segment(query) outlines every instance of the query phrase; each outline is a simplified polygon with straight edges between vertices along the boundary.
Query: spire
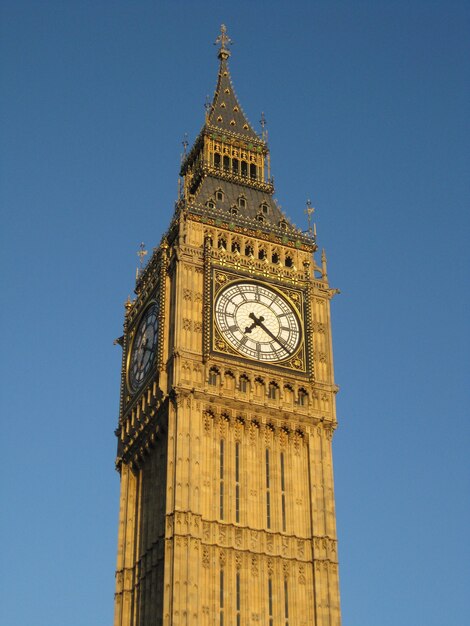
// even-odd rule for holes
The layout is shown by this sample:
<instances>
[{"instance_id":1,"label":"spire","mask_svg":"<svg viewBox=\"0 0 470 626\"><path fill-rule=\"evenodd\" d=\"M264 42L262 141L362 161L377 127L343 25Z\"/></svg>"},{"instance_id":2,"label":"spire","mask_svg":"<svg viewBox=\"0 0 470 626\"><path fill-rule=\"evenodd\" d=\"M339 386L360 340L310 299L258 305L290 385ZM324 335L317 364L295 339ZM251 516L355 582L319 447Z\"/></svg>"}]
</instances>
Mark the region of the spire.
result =
<instances>
[{"instance_id":1,"label":"spire","mask_svg":"<svg viewBox=\"0 0 470 626\"><path fill-rule=\"evenodd\" d=\"M222 24L220 34L215 41L215 45L219 44L218 57L220 61L217 84L212 103L208 112L207 121L208 125L216 130L224 131L254 140L260 141L258 136L248 121L239 103L232 84L227 61L231 53L228 47L232 42L227 33L226 27Z\"/></svg>"}]
</instances>

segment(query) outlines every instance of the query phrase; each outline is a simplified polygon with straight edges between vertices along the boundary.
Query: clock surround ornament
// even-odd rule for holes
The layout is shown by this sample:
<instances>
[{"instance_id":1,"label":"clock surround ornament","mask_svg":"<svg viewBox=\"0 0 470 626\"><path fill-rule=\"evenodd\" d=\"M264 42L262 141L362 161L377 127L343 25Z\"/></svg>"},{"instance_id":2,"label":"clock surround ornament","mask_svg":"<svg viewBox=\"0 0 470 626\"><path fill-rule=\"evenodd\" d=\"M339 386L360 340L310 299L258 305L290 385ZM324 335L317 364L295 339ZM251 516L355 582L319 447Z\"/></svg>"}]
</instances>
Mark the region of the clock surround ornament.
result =
<instances>
[{"instance_id":1,"label":"clock surround ornament","mask_svg":"<svg viewBox=\"0 0 470 626\"><path fill-rule=\"evenodd\" d=\"M154 363L158 344L159 320L159 308L157 302L153 300L145 310L138 323L132 339L131 347L129 353L127 368L127 380L129 389L134 393L140 389Z\"/></svg>"}]
</instances>

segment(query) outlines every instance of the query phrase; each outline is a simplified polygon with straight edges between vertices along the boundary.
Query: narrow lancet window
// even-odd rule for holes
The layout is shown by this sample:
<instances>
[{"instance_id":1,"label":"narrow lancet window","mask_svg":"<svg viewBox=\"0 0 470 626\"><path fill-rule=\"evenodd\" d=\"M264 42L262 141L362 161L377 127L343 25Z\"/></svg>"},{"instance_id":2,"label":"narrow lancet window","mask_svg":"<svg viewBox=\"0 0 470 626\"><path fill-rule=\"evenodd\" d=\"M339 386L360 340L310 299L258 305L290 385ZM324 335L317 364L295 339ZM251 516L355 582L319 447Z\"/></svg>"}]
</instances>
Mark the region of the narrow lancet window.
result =
<instances>
[{"instance_id":1,"label":"narrow lancet window","mask_svg":"<svg viewBox=\"0 0 470 626\"><path fill-rule=\"evenodd\" d=\"M236 577L236 626L241 626L241 591L240 578L240 574L241 573L237 572Z\"/></svg>"},{"instance_id":2,"label":"narrow lancet window","mask_svg":"<svg viewBox=\"0 0 470 626\"><path fill-rule=\"evenodd\" d=\"M224 440L220 440L219 470L219 516L222 521L224 518L224 461L225 459Z\"/></svg>"},{"instance_id":3,"label":"narrow lancet window","mask_svg":"<svg viewBox=\"0 0 470 626\"><path fill-rule=\"evenodd\" d=\"M220 626L224 626L224 570L222 569L220 570L219 593L219 604Z\"/></svg>"},{"instance_id":4,"label":"narrow lancet window","mask_svg":"<svg viewBox=\"0 0 470 626\"><path fill-rule=\"evenodd\" d=\"M285 620L284 624L285 626L289 626L289 610L288 589L288 581L286 577L284 580L284 614Z\"/></svg>"},{"instance_id":5,"label":"narrow lancet window","mask_svg":"<svg viewBox=\"0 0 470 626\"><path fill-rule=\"evenodd\" d=\"M270 577L268 580L268 608L269 626L273 626L274 624L273 607L273 599L272 580Z\"/></svg>"},{"instance_id":6,"label":"narrow lancet window","mask_svg":"<svg viewBox=\"0 0 470 626\"><path fill-rule=\"evenodd\" d=\"M240 521L240 446L239 442L236 442L235 447L235 520L238 524Z\"/></svg>"},{"instance_id":7,"label":"narrow lancet window","mask_svg":"<svg viewBox=\"0 0 470 626\"><path fill-rule=\"evenodd\" d=\"M271 527L271 500L270 495L271 497L270 488L270 460L269 449L266 449L265 463L266 471L266 520L267 528L270 529Z\"/></svg>"},{"instance_id":8,"label":"narrow lancet window","mask_svg":"<svg viewBox=\"0 0 470 626\"><path fill-rule=\"evenodd\" d=\"M281 501L282 523L282 531L285 532L286 530L286 505L285 482L285 468L284 453L281 452L280 456L281 478Z\"/></svg>"}]
</instances>

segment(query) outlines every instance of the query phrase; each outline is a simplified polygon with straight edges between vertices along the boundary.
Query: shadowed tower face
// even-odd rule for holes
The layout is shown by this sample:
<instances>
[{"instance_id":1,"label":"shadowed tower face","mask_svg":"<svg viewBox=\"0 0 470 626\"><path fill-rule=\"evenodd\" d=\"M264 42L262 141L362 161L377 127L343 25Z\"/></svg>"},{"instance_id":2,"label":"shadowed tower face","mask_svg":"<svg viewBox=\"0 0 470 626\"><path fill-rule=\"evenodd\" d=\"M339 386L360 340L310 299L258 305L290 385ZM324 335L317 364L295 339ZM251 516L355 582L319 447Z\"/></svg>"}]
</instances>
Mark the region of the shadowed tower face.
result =
<instances>
[{"instance_id":1,"label":"shadowed tower face","mask_svg":"<svg viewBox=\"0 0 470 626\"><path fill-rule=\"evenodd\" d=\"M145 267L138 272L134 301L127 301L124 326L121 394L117 462L121 484L114 626L251 626L339 626L340 616L331 440L336 424L330 310L332 291L328 285L325 254L316 265L316 237L310 229L307 234L293 226L274 201L266 133L258 137L246 117L235 94L228 67L230 41L224 26L217 40L219 65L217 85L201 131L182 163L180 194L168 230Z\"/></svg>"}]
</instances>

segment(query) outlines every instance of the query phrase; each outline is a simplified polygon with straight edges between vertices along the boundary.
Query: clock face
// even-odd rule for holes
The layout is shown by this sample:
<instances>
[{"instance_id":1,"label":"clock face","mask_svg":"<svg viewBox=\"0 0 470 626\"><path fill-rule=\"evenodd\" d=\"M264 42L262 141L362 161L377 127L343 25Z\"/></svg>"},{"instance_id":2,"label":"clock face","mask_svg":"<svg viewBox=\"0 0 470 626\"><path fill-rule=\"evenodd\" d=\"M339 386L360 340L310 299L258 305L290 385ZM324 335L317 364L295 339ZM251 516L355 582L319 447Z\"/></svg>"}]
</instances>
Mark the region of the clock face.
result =
<instances>
[{"instance_id":1,"label":"clock face","mask_svg":"<svg viewBox=\"0 0 470 626\"><path fill-rule=\"evenodd\" d=\"M129 384L134 391L138 389L153 365L156 352L158 335L158 306L154 302L145 312L138 326L132 345L128 372Z\"/></svg>"},{"instance_id":2,"label":"clock face","mask_svg":"<svg viewBox=\"0 0 470 626\"><path fill-rule=\"evenodd\" d=\"M239 282L228 286L218 294L215 304L215 321L221 333L227 342L241 354L253 359L263 362L279 362L291 357L299 346L301 335L299 320L291 305L275 290L257 283L245 282Z\"/></svg>"}]
</instances>

